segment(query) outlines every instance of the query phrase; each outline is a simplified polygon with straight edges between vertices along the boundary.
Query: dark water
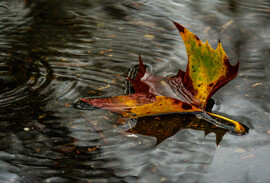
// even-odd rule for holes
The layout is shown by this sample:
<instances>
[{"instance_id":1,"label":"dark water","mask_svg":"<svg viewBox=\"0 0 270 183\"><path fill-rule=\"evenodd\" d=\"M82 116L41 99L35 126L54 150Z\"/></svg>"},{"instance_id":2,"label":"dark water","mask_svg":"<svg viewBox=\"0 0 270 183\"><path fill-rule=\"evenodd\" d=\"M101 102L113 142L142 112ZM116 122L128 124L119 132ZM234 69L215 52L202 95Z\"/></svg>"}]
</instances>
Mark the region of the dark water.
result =
<instances>
[{"instance_id":1,"label":"dark water","mask_svg":"<svg viewBox=\"0 0 270 183\"><path fill-rule=\"evenodd\" d=\"M109 0L67 0L63 1L37 0L0 0L0 7L0 172L0 182L20 182L24 183L41 182L92 182L96 183L111 182L237 182L270 182L270 126L269 83L270 79L269 68L270 38L270 2L261 0L193 1L167 0L142 0L138 1L124 0L117 1ZM106 97L125 94L125 75L131 66L136 64L140 52L144 62L152 66L157 74L163 75L176 73L178 68L185 68L187 60L184 45L179 34L170 20L174 20L185 26L203 40L207 39L215 49L219 37L232 64L240 60L239 76L214 95L215 104L212 110L239 121L250 128L249 133L242 136L236 136L207 125L198 129L193 126L203 126L202 122L192 116L171 115L157 120L150 117L137 120L131 120L122 125L118 115L102 110L77 110L72 106L81 97L99 96ZM156 126L157 134L151 135L145 131L144 127L151 124L151 130ZM140 134L125 133L131 127ZM158 133L165 128L167 133ZM218 147L215 141L220 141Z\"/></svg>"}]
</instances>

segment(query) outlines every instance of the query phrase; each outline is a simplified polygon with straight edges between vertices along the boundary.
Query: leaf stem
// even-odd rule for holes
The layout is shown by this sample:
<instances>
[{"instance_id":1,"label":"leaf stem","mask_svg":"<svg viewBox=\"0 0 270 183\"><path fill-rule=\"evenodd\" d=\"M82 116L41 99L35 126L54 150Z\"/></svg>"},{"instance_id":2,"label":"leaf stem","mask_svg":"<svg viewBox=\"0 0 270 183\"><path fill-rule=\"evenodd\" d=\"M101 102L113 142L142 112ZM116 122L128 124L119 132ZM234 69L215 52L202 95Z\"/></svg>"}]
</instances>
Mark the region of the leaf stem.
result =
<instances>
[{"instance_id":1,"label":"leaf stem","mask_svg":"<svg viewBox=\"0 0 270 183\"><path fill-rule=\"evenodd\" d=\"M209 122L217 126L227 129L232 132L239 134L243 134L245 132L245 128L238 122L225 117L220 115L205 111L198 116ZM213 118L214 117L219 118L228 122L232 124L233 126L225 124Z\"/></svg>"}]
</instances>

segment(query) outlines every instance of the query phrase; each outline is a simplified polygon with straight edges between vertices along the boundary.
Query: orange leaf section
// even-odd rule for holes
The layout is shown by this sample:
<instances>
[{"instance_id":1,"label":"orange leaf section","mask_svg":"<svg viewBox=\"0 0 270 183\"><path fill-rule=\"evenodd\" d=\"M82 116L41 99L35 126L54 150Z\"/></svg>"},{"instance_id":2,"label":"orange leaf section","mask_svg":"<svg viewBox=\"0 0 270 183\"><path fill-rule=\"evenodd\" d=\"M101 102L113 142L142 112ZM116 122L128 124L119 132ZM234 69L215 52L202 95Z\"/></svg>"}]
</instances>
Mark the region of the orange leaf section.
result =
<instances>
[{"instance_id":1,"label":"orange leaf section","mask_svg":"<svg viewBox=\"0 0 270 183\"><path fill-rule=\"evenodd\" d=\"M156 101L152 103L135 107L133 108L129 108L127 112L124 115L124 117L140 117L154 115L162 114L177 113L185 113L192 112L201 111L201 110L191 105L176 99L162 96L156 96Z\"/></svg>"}]
</instances>

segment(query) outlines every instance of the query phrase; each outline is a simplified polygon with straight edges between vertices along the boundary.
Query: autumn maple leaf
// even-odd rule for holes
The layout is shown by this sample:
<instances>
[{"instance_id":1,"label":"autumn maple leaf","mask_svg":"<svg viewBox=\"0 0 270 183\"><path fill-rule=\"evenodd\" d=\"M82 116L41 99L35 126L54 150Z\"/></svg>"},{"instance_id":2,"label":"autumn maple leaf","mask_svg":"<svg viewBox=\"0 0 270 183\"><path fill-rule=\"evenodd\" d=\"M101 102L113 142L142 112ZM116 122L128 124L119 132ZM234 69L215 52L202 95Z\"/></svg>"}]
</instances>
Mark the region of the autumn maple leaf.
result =
<instances>
[{"instance_id":1,"label":"autumn maple leaf","mask_svg":"<svg viewBox=\"0 0 270 183\"><path fill-rule=\"evenodd\" d=\"M207 103L214 93L228 82L236 77L239 67L239 61L236 65L232 66L228 60L227 56L219 40L216 50L211 48L207 41L204 44L198 37L178 23L174 22L181 35L185 45L188 58L188 63L186 72L179 70L176 76L169 77L154 76L148 71L142 61L141 57L139 55L139 67L137 75L135 78L128 78L134 88L135 92L134 94L105 98L81 98L81 100L94 106L112 111L120 114L127 118L133 118L172 113L198 113L203 119L222 127L229 127L219 121L214 119L213 117L225 120L233 125L233 131L237 133L242 133L246 131L240 123L216 114L205 111Z\"/></svg>"}]
</instances>

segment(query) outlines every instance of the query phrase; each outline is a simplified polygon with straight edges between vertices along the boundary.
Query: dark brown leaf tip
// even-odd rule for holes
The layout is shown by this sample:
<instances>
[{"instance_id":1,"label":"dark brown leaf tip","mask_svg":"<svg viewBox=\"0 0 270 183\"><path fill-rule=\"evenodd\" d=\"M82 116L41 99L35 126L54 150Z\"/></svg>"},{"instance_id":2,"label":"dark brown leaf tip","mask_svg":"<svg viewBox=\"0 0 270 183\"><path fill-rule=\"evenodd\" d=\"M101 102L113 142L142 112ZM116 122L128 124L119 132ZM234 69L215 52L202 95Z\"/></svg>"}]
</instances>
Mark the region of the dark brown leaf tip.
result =
<instances>
[{"instance_id":1,"label":"dark brown leaf tip","mask_svg":"<svg viewBox=\"0 0 270 183\"><path fill-rule=\"evenodd\" d=\"M180 32L184 33L185 32L185 28L181 25L175 22L173 22L176 27L179 31Z\"/></svg>"}]
</instances>

